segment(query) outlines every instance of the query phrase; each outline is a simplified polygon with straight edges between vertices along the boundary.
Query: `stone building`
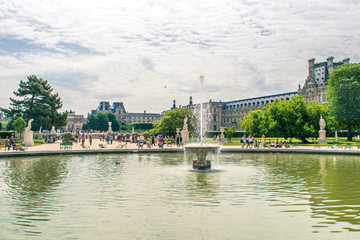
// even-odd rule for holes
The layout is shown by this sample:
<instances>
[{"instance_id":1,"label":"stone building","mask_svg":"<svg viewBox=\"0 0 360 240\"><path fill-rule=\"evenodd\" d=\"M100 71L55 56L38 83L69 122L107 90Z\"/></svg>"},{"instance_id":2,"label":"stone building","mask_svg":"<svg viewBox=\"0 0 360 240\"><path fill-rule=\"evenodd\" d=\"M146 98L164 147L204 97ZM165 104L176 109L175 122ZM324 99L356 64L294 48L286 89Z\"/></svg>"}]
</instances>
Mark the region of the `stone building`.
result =
<instances>
[{"instance_id":1,"label":"stone building","mask_svg":"<svg viewBox=\"0 0 360 240\"><path fill-rule=\"evenodd\" d=\"M208 109L210 113L208 116L208 125L207 129L211 131L219 131L221 127L228 127L235 126L237 130L240 130L239 121L246 115L250 113L250 111L259 110L266 106L267 104L272 103L277 100L282 100L286 101L292 99L290 98L298 94L296 92L290 92L286 93L257 97L226 102L219 101L215 102L210 100L209 102L203 103L203 108ZM191 96L190 100L188 105L184 106L184 108L189 108L193 109L198 107L200 104L193 104Z\"/></svg>"},{"instance_id":2,"label":"stone building","mask_svg":"<svg viewBox=\"0 0 360 240\"><path fill-rule=\"evenodd\" d=\"M76 115L75 112L74 112L70 110L67 117L67 125L65 126L65 130L68 131L77 130L81 130L82 128L82 126L85 120L84 115Z\"/></svg>"},{"instance_id":3,"label":"stone building","mask_svg":"<svg viewBox=\"0 0 360 240\"><path fill-rule=\"evenodd\" d=\"M306 79L303 88L299 85L298 89L298 93L305 99L309 102L322 103L326 102L325 96L325 92L327 83L328 76L333 70L335 68L340 65L349 63L350 58L346 58L339 62L333 62L334 57L328 57L326 62L315 63L315 59L313 58L309 60L308 75Z\"/></svg>"},{"instance_id":4,"label":"stone building","mask_svg":"<svg viewBox=\"0 0 360 240\"><path fill-rule=\"evenodd\" d=\"M130 113L126 111L123 103L121 102L114 102L112 106L111 107L110 102L106 101L101 101L97 109L91 111L91 115L96 115L97 113L104 112L102 113L110 112L114 113L119 121L127 124L136 123L151 123L153 122L161 119L162 115L158 113L148 113L145 111L142 113Z\"/></svg>"}]
</instances>

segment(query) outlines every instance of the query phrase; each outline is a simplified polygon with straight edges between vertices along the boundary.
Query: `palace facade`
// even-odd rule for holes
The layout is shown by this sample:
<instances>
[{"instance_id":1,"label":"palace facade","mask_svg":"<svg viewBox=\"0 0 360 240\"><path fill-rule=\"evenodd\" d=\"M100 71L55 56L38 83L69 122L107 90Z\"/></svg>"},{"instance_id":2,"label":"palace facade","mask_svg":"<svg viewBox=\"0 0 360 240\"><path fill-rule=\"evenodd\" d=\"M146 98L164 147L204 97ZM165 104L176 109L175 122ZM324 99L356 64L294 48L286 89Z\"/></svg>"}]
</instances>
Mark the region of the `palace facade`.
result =
<instances>
[{"instance_id":1,"label":"palace facade","mask_svg":"<svg viewBox=\"0 0 360 240\"><path fill-rule=\"evenodd\" d=\"M158 113L148 113L145 111L142 113L130 113L126 111L123 102L115 102L111 106L109 101L101 101L97 109L91 111L91 115L95 115L102 112L103 113L110 112L114 113L119 121L127 124L136 123L151 123L153 122L161 119L162 115Z\"/></svg>"},{"instance_id":2,"label":"palace facade","mask_svg":"<svg viewBox=\"0 0 360 240\"><path fill-rule=\"evenodd\" d=\"M322 103L326 103L325 94L328 76L337 66L349 63L350 59L348 58L338 62L333 61L334 57L328 57L326 61L316 63L314 58L308 60L309 65L308 70L308 75L303 86L299 85L298 90L293 92L289 92L266 96L262 96L225 102L220 101L216 102L210 100L210 101L202 105L209 109L210 114L208 125L208 129L214 131L219 131L221 127L228 127L235 126L237 130L241 130L239 126L239 120L240 120L254 110L260 110L268 104L278 100L290 100L293 96L300 95L309 102ZM100 112L113 112L121 122L128 124L133 123L150 123L161 119L164 114L154 113L147 113L145 110L144 113L132 113L126 112L123 102L114 102L112 106L108 101L102 101L96 110L92 110L90 114L94 115ZM193 100L190 96L189 104L185 106L181 107L195 109L200 104L193 104ZM171 109L178 108L174 99Z\"/></svg>"}]
</instances>

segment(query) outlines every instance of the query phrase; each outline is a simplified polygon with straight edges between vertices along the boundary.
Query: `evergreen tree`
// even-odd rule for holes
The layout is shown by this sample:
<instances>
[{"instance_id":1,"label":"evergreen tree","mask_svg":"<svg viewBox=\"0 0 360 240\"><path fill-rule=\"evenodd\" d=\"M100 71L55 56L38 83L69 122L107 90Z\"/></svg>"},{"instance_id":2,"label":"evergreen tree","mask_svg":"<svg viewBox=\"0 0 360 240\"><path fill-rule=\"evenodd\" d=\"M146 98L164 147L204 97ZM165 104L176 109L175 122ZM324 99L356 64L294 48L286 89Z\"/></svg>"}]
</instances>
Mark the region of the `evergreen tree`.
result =
<instances>
[{"instance_id":1,"label":"evergreen tree","mask_svg":"<svg viewBox=\"0 0 360 240\"><path fill-rule=\"evenodd\" d=\"M27 76L28 81L20 81L19 88L14 94L17 98L11 98L10 96L11 105L9 109L0 109L2 111L9 117L22 117L27 123L29 119L34 119L33 126L34 129L39 129L41 125L44 128L50 129L53 126L60 128L66 126L67 112L58 113L58 110L63 106L61 99L58 95L58 93L52 93L53 90L48 81L37 77L35 75Z\"/></svg>"}]
</instances>

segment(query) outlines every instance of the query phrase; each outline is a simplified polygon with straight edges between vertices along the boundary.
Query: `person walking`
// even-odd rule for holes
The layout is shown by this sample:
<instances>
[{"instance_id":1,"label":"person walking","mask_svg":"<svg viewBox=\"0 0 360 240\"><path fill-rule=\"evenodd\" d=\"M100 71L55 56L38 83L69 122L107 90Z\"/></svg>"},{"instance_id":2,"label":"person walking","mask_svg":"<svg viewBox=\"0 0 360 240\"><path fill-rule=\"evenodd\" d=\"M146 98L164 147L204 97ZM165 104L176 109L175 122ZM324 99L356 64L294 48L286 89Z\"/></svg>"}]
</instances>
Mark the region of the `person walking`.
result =
<instances>
[{"instance_id":1,"label":"person walking","mask_svg":"<svg viewBox=\"0 0 360 240\"><path fill-rule=\"evenodd\" d=\"M91 147L92 144L92 136L90 134L89 139L89 143Z\"/></svg>"}]
</instances>

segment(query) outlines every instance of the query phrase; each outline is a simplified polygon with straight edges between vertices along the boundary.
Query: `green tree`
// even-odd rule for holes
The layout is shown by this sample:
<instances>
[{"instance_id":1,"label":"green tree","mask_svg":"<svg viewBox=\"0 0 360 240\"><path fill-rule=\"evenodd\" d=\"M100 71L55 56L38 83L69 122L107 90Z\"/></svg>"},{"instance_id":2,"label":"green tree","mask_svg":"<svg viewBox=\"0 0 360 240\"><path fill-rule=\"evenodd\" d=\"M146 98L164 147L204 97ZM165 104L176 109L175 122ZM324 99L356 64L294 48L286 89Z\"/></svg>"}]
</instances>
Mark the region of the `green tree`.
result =
<instances>
[{"instance_id":1,"label":"green tree","mask_svg":"<svg viewBox=\"0 0 360 240\"><path fill-rule=\"evenodd\" d=\"M59 113L57 112L63 105L60 98L57 93L52 93L53 90L48 81L41 78L38 78L34 75L27 77L28 81L20 81L19 88L14 94L17 98L10 98L11 103L9 109L0 108L8 117L22 117L26 122L30 119L34 119L33 126L34 129L38 129L42 126L49 129L53 126L60 128L66 126L67 112Z\"/></svg>"},{"instance_id":2,"label":"green tree","mask_svg":"<svg viewBox=\"0 0 360 240\"><path fill-rule=\"evenodd\" d=\"M11 118L9 122L7 124L5 130L8 131L15 130L13 128L13 124L12 126L13 122L17 119L13 117L14 118Z\"/></svg>"},{"instance_id":3,"label":"green tree","mask_svg":"<svg viewBox=\"0 0 360 240\"><path fill-rule=\"evenodd\" d=\"M112 130L115 131L119 131L120 129L120 123L118 119L117 119L115 114L113 113L106 113L107 119L108 117L108 122L112 122Z\"/></svg>"},{"instance_id":4,"label":"green tree","mask_svg":"<svg viewBox=\"0 0 360 240\"><path fill-rule=\"evenodd\" d=\"M352 135L351 131L353 127L360 123L360 63L357 64L346 64L339 66L332 71L329 76L328 83L326 91L326 98L328 102L330 112L335 116L337 121L347 125L348 134L347 138L349 141L352 140Z\"/></svg>"},{"instance_id":5,"label":"green tree","mask_svg":"<svg viewBox=\"0 0 360 240\"><path fill-rule=\"evenodd\" d=\"M97 130L103 131L107 131L109 127L109 120L106 114L104 113L99 113L96 115L97 123L97 128L98 126Z\"/></svg>"},{"instance_id":6,"label":"green tree","mask_svg":"<svg viewBox=\"0 0 360 240\"><path fill-rule=\"evenodd\" d=\"M176 134L176 128L180 128L182 129L184 122L185 117L188 117L189 132L190 131L194 130L192 124L193 120L192 110L184 108L184 109L180 108L178 109L174 109L166 112L164 116L162 119L153 123L153 129L150 130L150 133L155 135L158 134L168 135L175 136Z\"/></svg>"},{"instance_id":7,"label":"green tree","mask_svg":"<svg viewBox=\"0 0 360 240\"><path fill-rule=\"evenodd\" d=\"M241 123L241 125L246 132L255 135L269 134L277 137L294 138L298 138L304 142L308 142L307 138L313 138L318 137L318 132L320 128L319 123L320 115L324 118L327 123L327 131L329 131L336 125L336 121L330 115L327 109L327 107L319 104L307 105L307 102L299 96L296 96L288 101L276 101L268 105L260 111L253 111L248 114Z\"/></svg>"},{"instance_id":8,"label":"green tree","mask_svg":"<svg viewBox=\"0 0 360 240\"><path fill-rule=\"evenodd\" d=\"M224 131L225 135L228 140L228 142L231 142L231 140L234 134L236 133L235 126L232 126L229 128L226 127L224 130L226 131Z\"/></svg>"},{"instance_id":9,"label":"green tree","mask_svg":"<svg viewBox=\"0 0 360 240\"><path fill-rule=\"evenodd\" d=\"M22 117L18 117L12 124L14 130L18 132L20 132L24 130L26 126L26 122L25 121Z\"/></svg>"},{"instance_id":10,"label":"green tree","mask_svg":"<svg viewBox=\"0 0 360 240\"><path fill-rule=\"evenodd\" d=\"M246 115L240 123L240 125L244 131L248 134L252 134L256 136L261 136L259 135L265 134L263 126L262 127L263 121L263 114L261 110L255 110L257 111L252 111L247 115Z\"/></svg>"}]
</instances>

